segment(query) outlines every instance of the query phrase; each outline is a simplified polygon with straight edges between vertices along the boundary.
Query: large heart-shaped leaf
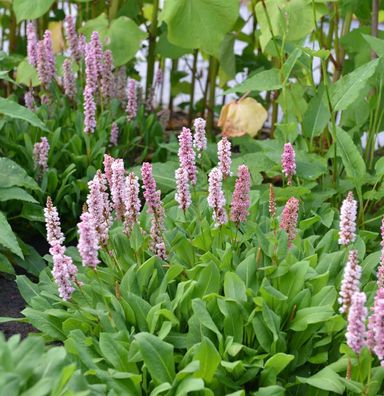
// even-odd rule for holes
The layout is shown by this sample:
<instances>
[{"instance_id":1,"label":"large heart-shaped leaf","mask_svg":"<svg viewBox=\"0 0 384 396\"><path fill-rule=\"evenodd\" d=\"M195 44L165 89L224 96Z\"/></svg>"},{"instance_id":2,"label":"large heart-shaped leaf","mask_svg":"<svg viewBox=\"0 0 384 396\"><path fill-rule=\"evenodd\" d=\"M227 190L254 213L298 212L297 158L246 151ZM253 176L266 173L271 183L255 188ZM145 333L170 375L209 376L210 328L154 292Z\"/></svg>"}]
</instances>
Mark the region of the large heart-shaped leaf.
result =
<instances>
[{"instance_id":1,"label":"large heart-shaped leaf","mask_svg":"<svg viewBox=\"0 0 384 396\"><path fill-rule=\"evenodd\" d=\"M43 15L48 11L55 0L13 0L13 9L15 13L18 22L25 20L29 20L38 18Z\"/></svg>"},{"instance_id":2,"label":"large heart-shaped leaf","mask_svg":"<svg viewBox=\"0 0 384 396\"><path fill-rule=\"evenodd\" d=\"M219 58L220 50L222 42L225 36L233 27L238 17L239 9L239 0L166 0L164 8L161 17L168 25L168 38L171 43L184 48L199 48L206 52Z\"/></svg>"}]
</instances>

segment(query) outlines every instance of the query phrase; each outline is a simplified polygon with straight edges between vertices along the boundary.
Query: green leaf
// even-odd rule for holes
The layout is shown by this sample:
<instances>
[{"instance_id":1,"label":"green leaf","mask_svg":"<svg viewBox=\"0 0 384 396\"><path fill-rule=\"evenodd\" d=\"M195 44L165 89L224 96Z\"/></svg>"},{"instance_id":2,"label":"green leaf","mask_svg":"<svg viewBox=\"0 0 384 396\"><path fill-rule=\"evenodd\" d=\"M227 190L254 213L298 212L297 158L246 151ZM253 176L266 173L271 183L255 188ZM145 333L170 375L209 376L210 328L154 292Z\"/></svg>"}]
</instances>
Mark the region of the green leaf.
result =
<instances>
[{"instance_id":1,"label":"green leaf","mask_svg":"<svg viewBox=\"0 0 384 396\"><path fill-rule=\"evenodd\" d=\"M112 21L111 25L108 31L108 35L110 39L110 43L108 47L112 52L114 64L117 67L125 64L135 56L140 47L142 42L148 35L140 29L136 24L136 23L127 17L123 16Z\"/></svg>"},{"instance_id":2,"label":"green leaf","mask_svg":"<svg viewBox=\"0 0 384 396\"><path fill-rule=\"evenodd\" d=\"M156 50L158 54L165 58L177 59L182 57L184 55L191 52L191 50L174 45L170 43L167 37L167 31L164 31L159 37L159 38L158 42L156 46Z\"/></svg>"},{"instance_id":3,"label":"green leaf","mask_svg":"<svg viewBox=\"0 0 384 396\"><path fill-rule=\"evenodd\" d=\"M0 273L2 272L11 274L15 274L14 268L13 267L9 260L4 255L0 253Z\"/></svg>"},{"instance_id":4,"label":"green leaf","mask_svg":"<svg viewBox=\"0 0 384 396\"><path fill-rule=\"evenodd\" d=\"M19 63L19 64L16 71L16 82L20 84L23 84L28 87L29 87L31 83L33 88L34 87L40 85L40 81L36 70L26 59Z\"/></svg>"},{"instance_id":5,"label":"green leaf","mask_svg":"<svg viewBox=\"0 0 384 396\"><path fill-rule=\"evenodd\" d=\"M13 9L15 13L17 19L17 23L23 20L27 20L36 19L45 14L51 7L55 0L13 0Z\"/></svg>"},{"instance_id":6,"label":"green leaf","mask_svg":"<svg viewBox=\"0 0 384 396\"><path fill-rule=\"evenodd\" d=\"M157 385L167 382L172 383L175 376L175 372L173 350L173 346L161 340L157 337L151 334L143 332L136 335L135 338L137 340L139 348L145 364L150 372L152 378Z\"/></svg>"},{"instance_id":7,"label":"green leaf","mask_svg":"<svg viewBox=\"0 0 384 396\"><path fill-rule=\"evenodd\" d=\"M29 202L32 203L38 203L31 195L24 190L18 187L12 187L8 188L0 188L0 201L16 200Z\"/></svg>"},{"instance_id":8,"label":"green leaf","mask_svg":"<svg viewBox=\"0 0 384 396\"><path fill-rule=\"evenodd\" d=\"M168 39L171 43L181 47L194 49L196 48L201 49L206 52L219 58L219 52L225 36L233 27L239 15L239 4L238 0L167 0L160 18L166 22L168 26Z\"/></svg>"},{"instance_id":9,"label":"green leaf","mask_svg":"<svg viewBox=\"0 0 384 396\"><path fill-rule=\"evenodd\" d=\"M342 381L340 376L331 369L327 367L325 367L317 373L309 378L301 377L297 377L297 380L301 383L307 384L319 389L337 393L338 394L343 394L345 388Z\"/></svg>"},{"instance_id":10,"label":"green leaf","mask_svg":"<svg viewBox=\"0 0 384 396\"><path fill-rule=\"evenodd\" d=\"M23 254L20 247L18 243L15 235L5 216L1 211L0 213L0 245L8 249L13 253L22 258L23 258Z\"/></svg>"},{"instance_id":11,"label":"green leaf","mask_svg":"<svg viewBox=\"0 0 384 396\"><path fill-rule=\"evenodd\" d=\"M247 301L246 291L246 287L243 281L236 273L232 272L226 272L224 280L224 293L227 298L231 298L239 302Z\"/></svg>"},{"instance_id":12,"label":"green leaf","mask_svg":"<svg viewBox=\"0 0 384 396\"><path fill-rule=\"evenodd\" d=\"M326 99L325 91L323 86L321 86L316 94L310 101L307 109L305 113L303 119L303 134L311 139L317 136L321 135L328 122L330 118L330 114Z\"/></svg>"},{"instance_id":13,"label":"green leaf","mask_svg":"<svg viewBox=\"0 0 384 396\"><path fill-rule=\"evenodd\" d=\"M262 71L247 78L246 80L232 88L225 91L224 94L235 93L244 93L250 91L268 91L282 88L282 84L280 80L280 73L278 69L273 68L273 69Z\"/></svg>"},{"instance_id":14,"label":"green leaf","mask_svg":"<svg viewBox=\"0 0 384 396\"><path fill-rule=\"evenodd\" d=\"M196 375L202 378L207 382L211 382L218 366L221 362L221 358L213 343L205 336L203 340L197 348L195 353L194 358L200 361L200 366L198 371Z\"/></svg>"},{"instance_id":15,"label":"green leaf","mask_svg":"<svg viewBox=\"0 0 384 396\"><path fill-rule=\"evenodd\" d=\"M331 306L313 306L311 307L303 308L297 311L294 319L291 323L290 328L295 331L304 331L308 326L308 325L317 323L324 322L329 319L335 314Z\"/></svg>"},{"instance_id":16,"label":"green leaf","mask_svg":"<svg viewBox=\"0 0 384 396\"><path fill-rule=\"evenodd\" d=\"M363 65L356 69L352 72L344 76L333 85L331 86L330 93L332 107L334 111L346 110L353 102L361 96L363 90L370 88L366 81L373 76L379 64L379 59L375 59L366 64Z\"/></svg>"},{"instance_id":17,"label":"green leaf","mask_svg":"<svg viewBox=\"0 0 384 396\"><path fill-rule=\"evenodd\" d=\"M44 131L48 131L48 130L44 123L39 119L35 113L23 106L22 106L15 102L8 99L2 98L0 96L0 113L15 119L20 119L26 121L33 126L37 127Z\"/></svg>"},{"instance_id":18,"label":"green leaf","mask_svg":"<svg viewBox=\"0 0 384 396\"><path fill-rule=\"evenodd\" d=\"M20 293L25 301L29 304L31 303L32 298L40 295L40 291L37 285L30 280L24 275L20 275L16 277L16 283L20 292Z\"/></svg>"},{"instance_id":19,"label":"green leaf","mask_svg":"<svg viewBox=\"0 0 384 396\"><path fill-rule=\"evenodd\" d=\"M25 170L16 163L9 158L1 157L0 160L0 187L2 189L16 186L29 188L35 190L39 188L36 182L32 178L28 176Z\"/></svg>"},{"instance_id":20,"label":"green leaf","mask_svg":"<svg viewBox=\"0 0 384 396\"><path fill-rule=\"evenodd\" d=\"M134 57L136 53L140 48L142 42L148 35L140 29L134 21L125 16L122 16L112 21L110 25L109 24L106 14L102 13L97 18L87 21L83 27L79 29L88 39L94 30L99 33L102 42L108 41L110 43L106 46L112 51L114 65L118 67L125 64Z\"/></svg>"},{"instance_id":21,"label":"green leaf","mask_svg":"<svg viewBox=\"0 0 384 396\"><path fill-rule=\"evenodd\" d=\"M284 370L287 365L294 359L294 355L291 355L283 353L277 353L270 358L268 360L265 364L265 368L273 368L275 374L279 374L282 370Z\"/></svg>"},{"instance_id":22,"label":"green leaf","mask_svg":"<svg viewBox=\"0 0 384 396\"><path fill-rule=\"evenodd\" d=\"M380 57L384 56L384 40L370 35L364 34L362 34L362 36L366 42L370 45L371 49L375 51L379 57Z\"/></svg>"},{"instance_id":23,"label":"green leaf","mask_svg":"<svg viewBox=\"0 0 384 396\"><path fill-rule=\"evenodd\" d=\"M336 133L337 147L341 155L344 166L348 177L352 179L357 185L362 185L366 176L366 167L365 162L362 157L349 134L340 128L337 128Z\"/></svg>"}]
</instances>

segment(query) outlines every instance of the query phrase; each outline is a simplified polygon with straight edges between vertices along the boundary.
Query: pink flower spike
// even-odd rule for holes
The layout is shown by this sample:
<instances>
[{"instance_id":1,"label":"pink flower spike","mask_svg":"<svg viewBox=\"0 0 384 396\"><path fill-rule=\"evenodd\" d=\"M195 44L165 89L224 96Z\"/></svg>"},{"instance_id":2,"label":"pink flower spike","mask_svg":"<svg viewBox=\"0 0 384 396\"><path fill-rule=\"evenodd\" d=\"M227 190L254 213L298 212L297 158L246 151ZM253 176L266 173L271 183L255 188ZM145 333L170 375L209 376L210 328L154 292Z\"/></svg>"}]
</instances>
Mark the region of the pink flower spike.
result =
<instances>
[{"instance_id":1,"label":"pink flower spike","mask_svg":"<svg viewBox=\"0 0 384 396\"><path fill-rule=\"evenodd\" d=\"M374 314L373 330L374 340L373 344L374 344L373 350L379 359L382 367L384 367L384 288L379 288L375 297L374 308L373 316Z\"/></svg>"},{"instance_id":2,"label":"pink flower spike","mask_svg":"<svg viewBox=\"0 0 384 396\"><path fill-rule=\"evenodd\" d=\"M91 35L90 44L92 46L93 50L93 54L95 58L96 71L99 78L103 78L103 51L101 42L99 36L98 32L94 31L93 31Z\"/></svg>"},{"instance_id":3,"label":"pink flower spike","mask_svg":"<svg viewBox=\"0 0 384 396\"><path fill-rule=\"evenodd\" d=\"M139 193L140 189L138 179L132 171L126 178L126 189L127 193L126 210L124 218L124 229L126 234L130 235L134 226L134 224L138 223L140 212L141 207L141 203L139 197Z\"/></svg>"},{"instance_id":4,"label":"pink flower spike","mask_svg":"<svg viewBox=\"0 0 384 396\"><path fill-rule=\"evenodd\" d=\"M66 59L63 64L63 82L64 92L67 97L71 100L75 99L76 93L76 87L75 78L74 74L72 70L71 60L70 59Z\"/></svg>"},{"instance_id":5,"label":"pink flower spike","mask_svg":"<svg viewBox=\"0 0 384 396\"><path fill-rule=\"evenodd\" d=\"M201 158L202 152L202 151L206 150L207 146L207 141L205 128L206 126L206 121L202 118L198 118L194 120L194 131L195 129L194 137L194 146L196 149L198 154L198 158Z\"/></svg>"},{"instance_id":6,"label":"pink flower spike","mask_svg":"<svg viewBox=\"0 0 384 396\"><path fill-rule=\"evenodd\" d=\"M111 191L112 201L116 216L117 219L120 220L124 219L124 216L126 211L125 204L127 201L127 193L125 181L125 172L124 163L122 159L116 159L112 165L112 184Z\"/></svg>"},{"instance_id":7,"label":"pink flower spike","mask_svg":"<svg viewBox=\"0 0 384 396\"><path fill-rule=\"evenodd\" d=\"M36 31L35 26L33 22L29 21L27 24L27 47L28 61L32 66L37 67L38 62L37 53L37 47L38 43Z\"/></svg>"},{"instance_id":8,"label":"pink flower spike","mask_svg":"<svg viewBox=\"0 0 384 396\"><path fill-rule=\"evenodd\" d=\"M155 180L153 176L152 170L152 166L149 162L144 162L141 169L142 177L144 192L144 197L146 201L148 208L148 213L154 213L156 210L156 206L158 206L160 199L159 195L156 189L157 188Z\"/></svg>"},{"instance_id":9,"label":"pink flower spike","mask_svg":"<svg viewBox=\"0 0 384 396\"><path fill-rule=\"evenodd\" d=\"M115 159L107 154L104 154L104 158L103 162L104 168L104 172L108 182L111 191L112 189L112 164L113 164Z\"/></svg>"},{"instance_id":10,"label":"pink flower spike","mask_svg":"<svg viewBox=\"0 0 384 396\"><path fill-rule=\"evenodd\" d=\"M60 245L56 245L50 249L50 254L52 255L53 263L52 275L58 287L59 295L65 302L70 299L74 290L73 284L76 280L77 268L73 263L72 258L65 255L65 247Z\"/></svg>"},{"instance_id":11,"label":"pink flower spike","mask_svg":"<svg viewBox=\"0 0 384 396\"><path fill-rule=\"evenodd\" d=\"M53 204L51 198L49 197L47 198L46 207L44 210L44 214L47 234L47 240L51 247L58 245L62 245L65 239L61 229L60 219L56 208Z\"/></svg>"},{"instance_id":12,"label":"pink flower spike","mask_svg":"<svg viewBox=\"0 0 384 396\"><path fill-rule=\"evenodd\" d=\"M269 184L269 213L271 218L274 218L276 215L276 205L274 189L272 184Z\"/></svg>"},{"instance_id":13,"label":"pink flower spike","mask_svg":"<svg viewBox=\"0 0 384 396\"><path fill-rule=\"evenodd\" d=\"M238 224L246 221L249 213L250 199L250 174L247 165L240 165L238 168L238 177L235 184L235 188L231 205L231 219L234 223Z\"/></svg>"},{"instance_id":14,"label":"pink flower spike","mask_svg":"<svg viewBox=\"0 0 384 396\"><path fill-rule=\"evenodd\" d=\"M115 96L121 103L123 108L125 106L127 99L127 94L126 89L127 83L126 70L125 66L121 66L121 67L116 70L118 71L115 71Z\"/></svg>"},{"instance_id":15,"label":"pink flower spike","mask_svg":"<svg viewBox=\"0 0 384 396\"><path fill-rule=\"evenodd\" d=\"M85 212L80 216L81 222L77 224L79 235L78 249L82 260L83 266L87 266L91 267L95 269L100 262L98 259L98 249L99 251L98 237L96 231L96 225L95 221L89 212Z\"/></svg>"},{"instance_id":16,"label":"pink flower spike","mask_svg":"<svg viewBox=\"0 0 384 396\"><path fill-rule=\"evenodd\" d=\"M87 204L88 210L93 219L94 219L96 232L99 245L104 246L106 245L109 238L109 229L112 222L111 213L111 205L109 201L109 195L107 192L107 181L105 176L99 169L94 178L88 183L89 191L87 199Z\"/></svg>"},{"instance_id":17,"label":"pink flower spike","mask_svg":"<svg viewBox=\"0 0 384 396\"><path fill-rule=\"evenodd\" d=\"M343 202L340 211L340 223L339 240L339 244L347 246L352 243L356 240L356 227L357 205L357 201L354 200L353 193L349 192L346 199Z\"/></svg>"},{"instance_id":18,"label":"pink flower spike","mask_svg":"<svg viewBox=\"0 0 384 396\"><path fill-rule=\"evenodd\" d=\"M288 179L288 185L292 185L292 176L295 175L296 171L295 151L291 143L288 143L284 145L284 149L281 158L281 160L283 171L285 175Z\"/></svg>"},{"instance_id":19,"label":"pink flower spike","mask_svg":"<svg viewBox=\"0 0 384 396\"><path fill-rule=\"evenodd\" d=\"M191 204L191 196L189 184L188 172L183 168L179 168L175 171L176 187L175 200L178 202L179 206L184 212L188 209Z\"/></svg>"},{"instance_id":20,"label":"pink flower spike","mask_svg":"<svg viewBox=\"0 0 384 396\"><path fill-rule=\"evenodd\" d=\"M378 288L383 288L384 286L384 217L383 217L381 225L381 255L379 267L377 273L377 282Z\"/></svg>"},{"instance_id":21,"label":"pink flower spike","mask_svg":"<svg viewBox=\"0 0 384 396\"><path fill-rule=\"evenodd\" d=\"M24 95L24 99L25 105L29 110L34 111L36 106L33 94L33 89L31 88L30 90L26 91Z\"/></svg>"},{"instance_id":22,"label":"pink flower spike","mask_svg":"<svg viewBox=\"0 0 384 396\"><path fill-rule=\"evenodd\" d=\"M92 90L90 86L86 85L83 93L84 97L84 133L89 134L93 134L95 131L97 125L96 120L96 105Z\"/></svg>"},{"instance_id":23,"label":"pink flower spike","mask_svg":"<svg viewBox=\"0 0 384 396\"><path fill-rule=\"evenodd\" d=\"M103 69L102 73L101 86L101 91L104 97L107 101L111 99L113 95L114 84L113 67L112 53L110 50L106 50L103 55L103 63L102 67Z\"/></svg>"},{"instance_id":24,"label":"pink flower spike","mask_svg":"<svg viewBox=\"0 0 384 396\"><path fill-rule=\"evenodd\" d=\"M136 118L137 112L137 103L136 88L136 84L135 80L131 79L128 79L127 88L127 108L126 106L127 121L129 122Z\"/></svg>"},{"instance_id":25,"label":"pink flower spike","mask_svg":"<svg viewBox=\"0 0 384 396\"><path fill-rule=\"evenodd\" d=\"M48 157L50 146L47 138L46 137L42 137L40 142L39 143L35 143L33 151L33 154L36 167L40 169L41 173L46 171L48 167L47 162L48 164Z\"/></svg>"},{"instance_id":26,"label":"pink flower spike","mask_svg":"<svg viewBox=\"0 0 384 396\"><path fill-rule=\"evenodd\" d=\"M115 146L118 144L119 130L118 126L116 122L113 122L111 127L110 138L110 144L111 146Z\"/></svg>"},{"instance_id":27,"label":"pink flower spike","mask_svg":"<svg viewBox=\"0 0 384 396\"><path fill-rule=\"evenodd\" d=\"M51 82L55 74L55 59L53 50L52 37L50 30L46 30L44 34L44 39L43 37L44 42L45 54L45 65L46 71L49 77L49 79Z\"/></svg>"},{"instance_id":28,"label":"pink flower spike","mask_svg":"<svg viewBox=\"0 0 384 396\"><path fill-rule=\"evenodd\" d=\"M197 172L195 160L195 153L193 149L193 145L192 136L190 129L183 127L182 131L178 137L179 141L179 148L178 152L180 167L186 170L188 174L188 178L192 185L195 185L197 181Z\"/></svg>"},{"instance_id":29,"label":"pink flower spike","mask_svg":"<svg viewBox=\"0 0 384 396\"><path fill-rule=\"evenodd\" d=\"M366 344L366 321L368 312L365 306L366 301L366 297L365 293L361 292L355 292L352 296L350 309L348 315L348 321L346 337L347 343L350 348L358 355Z\"/></svg>"},{"instance_id":30,"label":"pink flower spike","mask_svg":"<svg viewBox=\"0 0 384 396\"><path fill-rule=\"evenodd\" d=\"M341 306L339 310L341 314L342 313L348 313L351 305L352 299L353 294L360 291L361 266L358 263L358 254L357 250L351 250L349 253L349 257L345 267L340 289L339 297L338 301Z\"/></svg>"},{"instance_id":31,"label":"pink flower spike","mask_svg":"<svg viewBox=\"0 0 384 396\"><path fill-rule=\"evenodd\" d=\"M225 208L226 201L224 194L222 190L222 182L223 176L221 170L218 168L213 168L209 174L209 186L208 203L209 207L213 209L213 218L216 227L228 223L227 214Z\"/></svg>"},{"instance_id":32,"label":"pink flower spike","mask_svg":"<svg viewBox=\"0 0 384 396\"><path fill-rule=\"evenodd\" d=\"M73 59L77 62L81 60L81 52L79 44L79 38L76 32L75 24L73 19L71 15L67 15L65 18L65 33L67 41L69 45L70 53Z\"/></svg>"},{"instance_id":33,"label":"pink flower spike","mask_svg":"<svg viewBox=\"0 0 384 396\"><path fill-rule=\"evenodd\" d=\"M299 204L299 200L292 196L287 202L283 210L280 221L280 229L285 230L288 235L288 248L292 247L292 242L296 236L296 230L298 219Z\"/></svg>"},{"instance_id":34,"label":"pink flower spike","mask_svg":"<svg viewBox=\"0 0 384 396\"><path fill-rule=\"evenodd\" d=\"M228 139L227 137L223 137L221 141L218 142L217 147L218 150L219 168L221 171L224 179L227 177L231 176L231 169L230 171L232 159L231 158L231 143Z\"/></svg>"}]
</instances>

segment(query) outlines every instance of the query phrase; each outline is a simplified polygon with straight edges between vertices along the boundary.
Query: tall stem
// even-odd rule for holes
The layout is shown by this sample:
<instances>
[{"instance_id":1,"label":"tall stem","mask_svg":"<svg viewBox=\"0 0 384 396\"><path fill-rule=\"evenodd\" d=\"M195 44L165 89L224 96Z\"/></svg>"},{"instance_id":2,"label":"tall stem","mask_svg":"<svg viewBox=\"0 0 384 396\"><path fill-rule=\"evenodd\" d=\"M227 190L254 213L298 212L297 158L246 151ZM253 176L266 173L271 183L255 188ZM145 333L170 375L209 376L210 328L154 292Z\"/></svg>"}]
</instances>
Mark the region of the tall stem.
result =
<instances>
[{"instance_id":1,"label":"tall stem","mask_svg":"<svg viewBox=\"0 0 384 396\"><path fill-rule=\"evenodd\" d=\"M172 65L170 75L170 80L169 87L170 85L169 96L169 103L168 108L170 112L170 120L172 120L173 110L174 110L173 106L174 96L171 88L172 86L172 80L174 75L177 71L178 67L178 59L172 59Z\"/></svg>"},{"instance_id":2,"label":"tall stem","mask_svg":"<svg viewBox=\"0 0 384 396\"><path fill-rule=\"evenodd\" d=\"M379 0L372 0L372 8L371 27L371 35L375 37L379 36L378 35L378 22L379 4ZM376 52L373 50L372 49L371 55L372 59L376 58L377 56Z\"/></svg>"},{"instance_id":3,"label":"tall stem","mask_svg":"<svg viewBox=\"0 0 384 396\"><path fill-rule=\"evenodd\" d=\"M214 125L214 114L215 98L216 78L218 67L218 63L217 59L212 56L210 58L210 67L209 72L210 76L209 81L209 95L208 104L207 125L207 129L212 132Z\"/></svg>"},{"instance_id":4,"label":"tall stem","mask_svg":"<svg viewBox=\"0 0 384 396\"><path fill-rule=\"evenodd\" d=\"M190 94L190 98L189 115L188 119L189 121L189 125L191 125L193 117L194 107L194 99L195 91L196 77L197 67L198 53L198 49L194 50L193 58L192 73L191 87Z\"/></svg>"},{"instance_id":5,"label":"tall stem","mask_svg":"<svg viewBox=\"0 0 384 396\"><path fill-rule=\"evenodd\" d=\"M151 24L149 30L149 39L148 56L147 65L146 88L146 95L148 95L152 86L154 74L154 68L156 57L156 48L157 28L158 20L159 0L153 0L153 10Z\"/></svg>"}]
</instances>

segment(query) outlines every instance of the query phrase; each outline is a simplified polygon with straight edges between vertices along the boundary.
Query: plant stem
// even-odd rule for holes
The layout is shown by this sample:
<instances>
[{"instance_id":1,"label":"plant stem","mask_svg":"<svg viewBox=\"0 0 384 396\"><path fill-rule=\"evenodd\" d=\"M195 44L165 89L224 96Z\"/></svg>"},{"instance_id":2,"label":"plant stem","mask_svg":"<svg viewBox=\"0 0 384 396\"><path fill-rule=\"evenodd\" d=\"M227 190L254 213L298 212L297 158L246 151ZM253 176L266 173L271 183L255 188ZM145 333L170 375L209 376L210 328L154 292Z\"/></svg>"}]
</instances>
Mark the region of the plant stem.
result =
<instances>
[{"instance_id":1,"label":"plant stem","mask_svg":"<svg viewBox=\"0 0 384 396\"><path fill-rule=\"evenodd\" d=\"M153 7L151 24L149 30L149 41L148 54L147 65L146 88L146 95L148 95L152 86L154 73L154 67L156 58L156 54L155 52L156 48L157 28L158 20L159 0L153 0Z\"/></svg>"},{"instance_id":2,"label":"plant stem","mask_svg":"<svg viewBox=\"0 0 384 396\"><path fill-rule=\"evenodd\" d=\"M214 125L214 116L215 98L216 78L218 67L218 62L216 58L212 56L210 58L210 65L209 72L210 76L209 81L209 94L208 103L207 126L207 130L209 131L213 131Z\"/></svg>"},{"instance_id":3,"label":"plant stem","mask_svg":"<svg viewBox=\"0 0 384 396\"><path fill-rule=\"evenodd\" d=\"M379 36L378 35L378 22L379 4L379 0L372 0L372 8L371 27L371 35L375 37ZM377 57L377 55L375 51L373 49L371 52L371 58L373 59Z\"/></svg>"},{"instance_id":4,"label":"plant stem","mask_svg":"<svg viewBox=\"0 0 384 396\"><path fill-rule=\"evenodd\" d=\"M190 96L189 117L188 118L190 126L193 118L194 102L195 87L196 79L197 66L198 54L198 50L196 49L195 48L193 56L192 75L190 94Z\"/></svg>"}]
</instances>

